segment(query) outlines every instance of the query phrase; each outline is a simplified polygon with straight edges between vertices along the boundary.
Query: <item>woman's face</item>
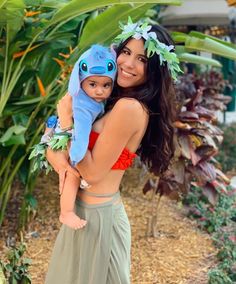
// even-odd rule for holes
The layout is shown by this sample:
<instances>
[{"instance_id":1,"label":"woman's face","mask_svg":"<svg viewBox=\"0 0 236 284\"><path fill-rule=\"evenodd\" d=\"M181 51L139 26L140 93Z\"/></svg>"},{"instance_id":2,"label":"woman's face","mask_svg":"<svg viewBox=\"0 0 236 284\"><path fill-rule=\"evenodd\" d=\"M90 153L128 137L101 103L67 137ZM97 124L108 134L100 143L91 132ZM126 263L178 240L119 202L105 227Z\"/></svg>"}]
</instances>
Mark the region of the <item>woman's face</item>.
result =
<instances>
[{"instance_id":1,"label":"woman's face","mask_svg":"<svg viewBox=\"0 0 236 284\"><path fill-rule=\"evenodd\" d=\"M117 83L120 87L124 88L128 88L138 86L146 82L147 72L147 57L145 52L143 40L142 39L138 40L132 38L122 49L120 54L117 59L118 72L117 79Z\"/></svg>"}]
</instances>

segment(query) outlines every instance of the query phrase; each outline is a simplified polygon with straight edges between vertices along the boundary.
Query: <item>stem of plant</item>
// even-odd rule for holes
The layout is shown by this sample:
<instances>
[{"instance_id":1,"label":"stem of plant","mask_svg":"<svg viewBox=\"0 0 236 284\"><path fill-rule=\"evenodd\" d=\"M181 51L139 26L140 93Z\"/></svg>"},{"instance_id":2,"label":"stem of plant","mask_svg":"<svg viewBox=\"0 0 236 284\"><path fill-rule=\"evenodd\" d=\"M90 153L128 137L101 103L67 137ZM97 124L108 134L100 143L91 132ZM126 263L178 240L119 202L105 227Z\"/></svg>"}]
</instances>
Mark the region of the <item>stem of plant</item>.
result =
<instances>
[{"instance_id":1,"label":"stem of plant","mask_svg":"<svg viewBox=\"0 0 236 284\"><path fill-rule=\"evenodd\" d=\"M11 183L9 183L9 184L6 188L5 186L2 192L1 191L1 196L2 196L0 200L1 200L1 204L0 217L0 226L1 226L4 216L6 208L7 203L9 199L11 187ZM3 181L3 185L5 183L8 178L9 170L10 172L10 166L11 166L9 163L6 169Z\"/></svg>"}]
</instances>

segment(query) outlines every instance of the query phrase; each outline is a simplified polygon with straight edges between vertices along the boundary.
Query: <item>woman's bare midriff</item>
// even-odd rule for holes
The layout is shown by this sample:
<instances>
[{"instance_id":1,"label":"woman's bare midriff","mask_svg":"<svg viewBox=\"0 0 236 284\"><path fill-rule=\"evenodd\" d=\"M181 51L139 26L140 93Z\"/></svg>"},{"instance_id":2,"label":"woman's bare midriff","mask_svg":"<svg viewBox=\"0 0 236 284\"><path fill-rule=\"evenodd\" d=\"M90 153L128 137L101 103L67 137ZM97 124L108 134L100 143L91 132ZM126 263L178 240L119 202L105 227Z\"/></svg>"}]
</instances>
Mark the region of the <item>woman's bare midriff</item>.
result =
<instances>
[{"instance_id":1,"label":"woman's bare midriff","mask_svg":"<svg viewBox=\"0 0 236 284\"><path fill-rule=\"evenodd\" d=\"M123 170L110 170L110 171L106 176L106 177L86 190L97 194L107 194L116 193L119 189L121 181L125 171ZM96 204L103 203L107 201L111 200L111 197L96 197L87 195L86 193L79 189L78 193L78 197L83 201L89 204ZM125 148L126 148L132 152L136 152L137 149L140 143L144 133L146 129L146 127L145 127L139 131L141 132L139 133L138 133L133 137L129 140ZM97 132L97 133L101 133L103 129L107 119L109 118L109 112L107 112L104 116L96 121L93 125L93 130ZM147 120L145 124L144 122L144 126L147 125Z\"/></svg>"},{"instance_id":2,"label":"woman's bare midriff","mask_svg":"<svg viewBox=\"0 0 236 284\"><path fill-rule=\"evenodd\" d=\"M92 186L85 191L87 191L98 194L109 194L116 193L119 189L120 183L125 171L121 170L111 170L105 178ZM78 197L84 202L90 204L96 204L103 203L107 201L111 200L112 197L100 197L90 196L85 192L82 190L78 190Z\"/></svg>"}]
</instances>

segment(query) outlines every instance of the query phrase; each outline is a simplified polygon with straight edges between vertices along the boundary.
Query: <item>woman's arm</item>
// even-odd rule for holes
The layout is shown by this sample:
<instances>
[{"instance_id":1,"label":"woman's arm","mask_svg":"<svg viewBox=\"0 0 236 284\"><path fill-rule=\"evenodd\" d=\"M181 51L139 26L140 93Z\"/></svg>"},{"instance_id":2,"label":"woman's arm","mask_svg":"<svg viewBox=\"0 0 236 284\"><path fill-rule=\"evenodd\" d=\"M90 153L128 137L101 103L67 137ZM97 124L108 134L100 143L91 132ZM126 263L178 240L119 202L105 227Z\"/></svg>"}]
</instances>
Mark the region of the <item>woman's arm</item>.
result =
<instances>
[{"instance_id":1,"label":"woman's arm","mask_svg":"<svg viewBox=\"0 0 236 284\"><path fill-rule=\"evenodd\" d=\"M143 122L146 121L147 115L146 111L143 107L137 100L128 98L122 98L114 106L105 124L104 128L98 138L92 151L93 152L87 151L86 155L82 161L77 164L77 168L84 179L90 184L95 183L104 178L118 159L121 153L126 146L131 137L143 128L147 125Z\"/></svg>"},{"instance_id":2,"label":"woman's arm","mask_svg":"<svg viewBox=\"0 0 236 284\"><path fill-rule=\"evenodd\" d=\"M72 99L71 97L68 93L60 99L57 105L57 110L59 118L61 129L71 127L73 123L72 120ZM46 157L48 161L56 172L59 174L59 171L62 171L70 167L68 150L62 151L53 151L52 149L48 148L46 152ZM46 128L45 132L45 134L47 130Z\"/></svg>"},{"instance_id":3,"label":"woman's arm","mask_svg":"<svg viewBox=\"0 0 236 284\"><path fill-rule=\"evenodd\" d=\"M71 128L73 124L72 113L72 98L68 93L60 99L57 105L57 112L59 117L60 125L61 129L66 129Z\"/></svg>"}]
</instances>

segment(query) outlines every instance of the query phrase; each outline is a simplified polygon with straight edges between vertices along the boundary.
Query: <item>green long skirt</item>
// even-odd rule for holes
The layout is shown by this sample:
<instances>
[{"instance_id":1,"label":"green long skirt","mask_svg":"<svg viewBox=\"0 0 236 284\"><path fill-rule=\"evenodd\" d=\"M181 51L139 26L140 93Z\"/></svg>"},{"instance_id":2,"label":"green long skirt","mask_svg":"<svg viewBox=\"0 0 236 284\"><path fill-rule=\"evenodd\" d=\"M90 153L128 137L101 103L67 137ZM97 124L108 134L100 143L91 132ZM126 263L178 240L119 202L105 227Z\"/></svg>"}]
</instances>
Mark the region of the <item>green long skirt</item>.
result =
<instances>
[{"instance_id":1,"label":"green long skirt","mask_svg":"<svg viewBox=\"0 0 236 284\"><path fill-rule=\"evenodd\" d=\"M130 255L131 237L129 221L122 202L116 203L120 198L119 191L112 196L110 201L98 204L88 204L80 200L76 200L76 211L79 216L87 221L86 225L83 229L75 230L70 228L65 225L62 225L56 240L51 260L46 278L46 284L130 284Z\"/></svg>"}]
</instances>

